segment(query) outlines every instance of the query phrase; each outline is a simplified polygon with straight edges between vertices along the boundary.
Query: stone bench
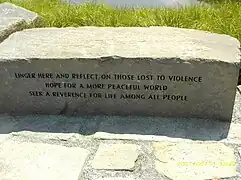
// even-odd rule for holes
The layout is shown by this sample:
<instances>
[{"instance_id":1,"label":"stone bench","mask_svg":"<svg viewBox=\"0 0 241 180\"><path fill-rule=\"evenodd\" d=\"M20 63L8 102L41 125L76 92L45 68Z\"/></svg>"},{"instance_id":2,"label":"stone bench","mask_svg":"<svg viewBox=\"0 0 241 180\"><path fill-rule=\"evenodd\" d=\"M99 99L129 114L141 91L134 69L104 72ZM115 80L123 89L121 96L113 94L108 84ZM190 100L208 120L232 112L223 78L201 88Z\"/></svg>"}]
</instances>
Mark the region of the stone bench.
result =
<instances>
[{"instance_id":1,"label":"stone bench","mask_svg":"<svg viewBox=\"0 0 241 180\"><path fill-rule=\"evenodd\" d=\"M0 113L17 114L50 114L73 115L118 115L151 116L197 118L207 118L231 121L239 72L240 60L239 41L227 35L215 34L209 32L187 29L167 27L121 27L117 28L107 27L82 27L78 28L41 28L29 29L14 33L0 44L0 79Z\"/></svg>"}]
</instances>

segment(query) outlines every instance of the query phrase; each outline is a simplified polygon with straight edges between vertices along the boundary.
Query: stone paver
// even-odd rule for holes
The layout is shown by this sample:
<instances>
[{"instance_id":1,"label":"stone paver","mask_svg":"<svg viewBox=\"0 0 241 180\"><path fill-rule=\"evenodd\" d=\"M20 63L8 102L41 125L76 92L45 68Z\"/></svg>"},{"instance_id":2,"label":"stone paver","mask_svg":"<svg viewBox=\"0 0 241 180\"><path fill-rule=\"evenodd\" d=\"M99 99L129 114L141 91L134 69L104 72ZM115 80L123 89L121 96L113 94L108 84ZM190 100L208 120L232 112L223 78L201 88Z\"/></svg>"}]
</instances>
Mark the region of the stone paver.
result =
<instances>
[{"instance_id":1,"label":"stone paver","mask_svg":"<svg viewBox=\"0 0 241 180\"><path fill-rule=\"evenodd\" d=\"M236 159L234 153L232 149L222 144L218 143L177 143L163 142L153 143L154 153L157 159L156 160L155 165L158 172L172 179L179 180L190 180L195 179L199 180L216 178L223 178L237 176L239 172L236 172Z\"/></svg>"},{"instance_id":2,"label":"stone paver","mask_svg":"<svg viewBox=\"0 0 241 180\"><path fill-rule=\"evenodd\" d=\"M101 144L99 147L95 157L92 163L92 167L96 169L112 169L131 170L133 169L135 165L135 161L137 160L138 156L138 149L137 145L131 144Z\"/></svg>"},{"instance_id":3,"label":"stone paver","mask_svg":"<svg viewBox=\"0 0 241 180\"><path fill-rule=\"evenodd\" d=\"M1 179L6 180L68 180L78 180L78 178L84 165L86 159L88 155L88 151L84 149L75 147L66 147L57 145L53 145L38 143L24 142L4 141L0 146L0 175Z\"/></svg>"}]
</instances>

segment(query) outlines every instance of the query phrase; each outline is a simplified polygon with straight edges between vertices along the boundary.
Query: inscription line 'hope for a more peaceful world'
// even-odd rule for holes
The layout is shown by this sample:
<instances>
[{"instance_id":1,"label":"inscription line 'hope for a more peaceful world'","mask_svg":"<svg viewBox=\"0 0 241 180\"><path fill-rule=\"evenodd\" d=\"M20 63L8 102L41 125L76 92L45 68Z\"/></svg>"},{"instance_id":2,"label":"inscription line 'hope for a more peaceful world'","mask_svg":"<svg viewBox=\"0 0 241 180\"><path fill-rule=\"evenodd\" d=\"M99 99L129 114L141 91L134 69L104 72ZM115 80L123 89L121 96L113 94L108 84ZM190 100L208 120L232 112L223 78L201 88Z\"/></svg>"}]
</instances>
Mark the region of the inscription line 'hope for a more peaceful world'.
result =
<instances>
[{"instance_id":1,"label":"inscription line 'hope for a more peaceful world'","mask_svg":"<svg viewBox=\"0 0 241 180\"><path fill-rule=\"evenodd\" d=\"M99 74L77 73L51 73L29 72L15 72L14 75L15 79L47 79L54 79L57 81L44 82L43 87L52 90L50 91L37 91L31 90L28 92L30 96L48 96L68 98L92 98L115 99L126 99L157 100L180 101L188 101L188 98L186 94L183 95L178 93L174 94L168 94L169 89L167 84L161 84L161 82L166 81L177 83L202 83L204 79L200 76L186 76L162 75L156 75L144 74L140 75L126 74ZM114 90L120 93L97 92L84 92L89 89L102 90ZM154 80L160 82L160 84L140 84L141 81L153 82ZM103 83L103 81L107 81L110 80L114 80L118 82L112 83ZM135 84L123 83L117 81L126 81L135 82ZM102 83L90 83L94 80L102 80ZM76 82L64 82L62 81L68 79ZM53 91L53 89L65 89L62 91ZM128 93L120 92L124 90L128 91ZM145 91L151 92L150 94L146 94ZM78 92L74 91L74 92L69 90L78 90ZM77 84L76 80L80 81Z\"/></svg>"}]
</instances>

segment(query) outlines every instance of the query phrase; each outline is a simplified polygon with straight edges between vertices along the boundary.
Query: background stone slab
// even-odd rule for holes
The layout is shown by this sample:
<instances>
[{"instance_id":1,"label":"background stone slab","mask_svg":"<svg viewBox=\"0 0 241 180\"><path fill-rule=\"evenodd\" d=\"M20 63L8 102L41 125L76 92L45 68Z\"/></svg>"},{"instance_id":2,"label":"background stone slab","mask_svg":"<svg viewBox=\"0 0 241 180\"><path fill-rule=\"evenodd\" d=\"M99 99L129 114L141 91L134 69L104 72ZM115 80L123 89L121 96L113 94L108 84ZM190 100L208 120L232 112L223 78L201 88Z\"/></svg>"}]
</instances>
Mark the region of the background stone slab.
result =
<instances>
[{"instance_id":1,"label":"background stone slab","mask_svg":"<svg viewBox=\"0 0 241 180\"><path fill-rule=\"evenodd\" d=\"M10 3L1 3L0 6L0 43L4 40L11 34L18 31L22 31L21 30L33 27L39 27L41 26L43 22L41 17L37 14L28 10Z\"/></svg>"},{"instance_id":2,"label":"background stone slab","mask_svg":"<svg viewBox=\"0 0 241 180\"><path fill-rule=\"evenodd\" d=\"M7 2L0 4L0 19L3 18L21 18L26 22L28 26L33 27L39 27L42 23L42 19L37 13L33 12L21 7L15 5Z\"/></svg>"}]
</instances>

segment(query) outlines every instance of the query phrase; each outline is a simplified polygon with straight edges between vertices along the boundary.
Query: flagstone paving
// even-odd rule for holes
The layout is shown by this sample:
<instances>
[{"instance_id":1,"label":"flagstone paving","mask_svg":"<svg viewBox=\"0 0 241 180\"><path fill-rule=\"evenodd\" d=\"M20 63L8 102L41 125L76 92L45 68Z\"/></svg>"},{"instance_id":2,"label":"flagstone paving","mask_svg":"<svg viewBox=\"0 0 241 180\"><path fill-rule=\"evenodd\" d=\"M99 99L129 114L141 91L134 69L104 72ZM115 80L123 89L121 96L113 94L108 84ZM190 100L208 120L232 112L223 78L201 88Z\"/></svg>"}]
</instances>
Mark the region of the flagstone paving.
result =
<instances>
[{"instance_id":1,"label":"flagstone paving","mask_svg":"<svg viewBox=\"0 0 241 180\"><path fill-rule=\"evenodd\" d=\"M97 139L92 136L84 136L80 134L57 133L43 132L44 133L25 131L9 133L7 137L0 142L0 177L4 180L46 179L57 180L65 179L82 180L90 180L94 179L99 180L164 180L175 179L179 180L198 179L210 179L221 178L234 180L239 179L240 168L240 156L241 144L226 143L214 141L207 141L180 139L171 141L165 140L158 141L144 140Z\"/></svg>"}]
</instances>

